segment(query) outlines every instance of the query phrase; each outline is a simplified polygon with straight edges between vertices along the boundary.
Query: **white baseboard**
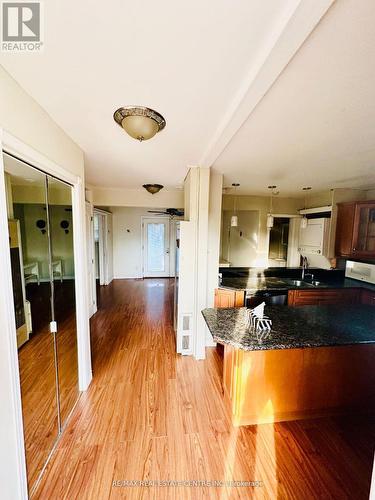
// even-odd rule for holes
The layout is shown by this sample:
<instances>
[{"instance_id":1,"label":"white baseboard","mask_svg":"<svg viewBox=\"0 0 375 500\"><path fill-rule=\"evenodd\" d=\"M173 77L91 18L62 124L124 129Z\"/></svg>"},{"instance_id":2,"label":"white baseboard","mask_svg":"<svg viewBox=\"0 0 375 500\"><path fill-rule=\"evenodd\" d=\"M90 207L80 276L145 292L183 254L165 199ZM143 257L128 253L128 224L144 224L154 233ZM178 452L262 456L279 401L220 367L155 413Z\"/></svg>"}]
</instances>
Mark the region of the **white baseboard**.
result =
<instances>
[{"instance_id":1,"label":"white baseboard","mask_svg":"<svg viewBox=\"0 0 375 500\"><path fill-rule=\"evenodd\" d=\"M141 276L137 276L121 275L117 275L112 278L116 280L123 279L139 279L143 277Z\"/></svg>"}]
</instances>

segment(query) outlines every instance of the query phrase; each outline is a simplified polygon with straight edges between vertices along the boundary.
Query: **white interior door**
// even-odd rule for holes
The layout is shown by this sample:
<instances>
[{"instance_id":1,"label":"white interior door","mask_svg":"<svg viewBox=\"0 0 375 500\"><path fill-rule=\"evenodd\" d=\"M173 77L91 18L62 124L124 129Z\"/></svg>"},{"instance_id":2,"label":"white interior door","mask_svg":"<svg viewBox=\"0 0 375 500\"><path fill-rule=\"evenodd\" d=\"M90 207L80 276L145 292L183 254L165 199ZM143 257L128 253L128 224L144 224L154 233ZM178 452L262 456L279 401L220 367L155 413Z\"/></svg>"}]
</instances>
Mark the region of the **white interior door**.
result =
<instances>
[{"instance_id":1,"label":"white interior door","mask_svg":"<svg viewBox=\"0 0 375 500\"><path fill-rule=\"evenodd\" d=\"M170 254L169 223L169 218L157 217L153 218L143 218L143 277L170 277Z\"/></svg>"},{"instance_id":2,"label":"white interior door","mask_svg":"<svg viewBox=\"0 0 375 500\"><path fill-rule=\"evenodd\" d=\"M94 255L95 251L94 246L95 242L94 241L93 216L92 207L90 203L86 202L86 234L87 240L88 280L89 313L90 318L96 311L96 289L95 266L95 262Z\"/></svg>"},{"instance_id":3,"label":"white interior door","mask_svg":"<svg viewBox=\"0 0 375 500\"><path fill-rule=\"evenodd\" d=\"M102 286L106 284L105 275L106 262L105 249L105 216L98 214L99 222L99 284Z\"/></svg>"}]
</instances>

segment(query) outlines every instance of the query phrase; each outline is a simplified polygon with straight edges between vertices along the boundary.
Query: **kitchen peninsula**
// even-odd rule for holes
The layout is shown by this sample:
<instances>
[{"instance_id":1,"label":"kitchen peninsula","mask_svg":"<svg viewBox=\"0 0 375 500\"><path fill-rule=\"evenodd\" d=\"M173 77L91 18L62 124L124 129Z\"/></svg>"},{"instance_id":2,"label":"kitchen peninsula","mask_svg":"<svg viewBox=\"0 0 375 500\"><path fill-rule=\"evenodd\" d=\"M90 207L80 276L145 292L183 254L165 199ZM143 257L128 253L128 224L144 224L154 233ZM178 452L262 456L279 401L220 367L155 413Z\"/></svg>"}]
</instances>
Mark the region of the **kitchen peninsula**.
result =
<instances>
[{"instance_id":1,"label":"kitchen peninsula","mask_svg":"<svg viewBox=\"0 0 375 500\"><path fill-rule=\"evenodd\" d=\"M266 313L272 320L272 331L267 333L253 331L246 326L246 308L205 309L202 313L215 341L224 345L223 387L231 409L233 425L246 425L308 418L346 411L359 412L375 410L375 315L373 306L364 305L340 306L308 306L296 307L274 306L267 307Z\"/></svg>"}]
</instances>

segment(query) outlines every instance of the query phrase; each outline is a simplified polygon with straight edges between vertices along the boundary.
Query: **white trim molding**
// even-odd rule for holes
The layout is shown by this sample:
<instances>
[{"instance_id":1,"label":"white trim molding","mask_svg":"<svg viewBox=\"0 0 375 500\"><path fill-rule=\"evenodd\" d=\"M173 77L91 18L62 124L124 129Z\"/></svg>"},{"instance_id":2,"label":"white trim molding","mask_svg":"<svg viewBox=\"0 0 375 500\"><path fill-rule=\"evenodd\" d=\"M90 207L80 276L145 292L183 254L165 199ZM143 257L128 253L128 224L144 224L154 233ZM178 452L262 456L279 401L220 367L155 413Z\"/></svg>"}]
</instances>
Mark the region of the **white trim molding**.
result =
<instances>
[{"instance_id":1,"label":"white trim molding","mask_svg":"<svg viewBox=\"0 0 375 500\"><path fill-rule=\"evenodd\" d=\"M6 193L4 174L3 156L1 153L0 168L0 264L3 294L0 303L1 340L0 345L0 398L2 405L0 416L1 447L0 454L0 482L2 490L2 498L27 499L27 481L24 446L21 399L13 299L7 218ZM72 204L73 208L75 277L79 386L80 391L86 390L92 379L89 323L88 318L87 287L87 270L85 212L85 195L83 179L67 171L9 133L0 129L1 149L28 163L44 172L72 185Z\"/></svg>"},{"instance_id":2,"label":"white trim molding","mask_svg":"<svg viewBox=\"0 0 375 500\"><path fill-rule=\"evenodd\" d=\"M74 230L73 234L74 252L75 274L76 311L77 325L78 362L79 372L79 389L82 391L86 390L92 379L91 361L90 335L88 314L87 287L87 273L86 232L85 221L86 217L85 208L85 191L82 179L68 171L63 167L57 164L46 157L8 132L3 129L2 140L2 149L20 159L39 169L45 173L53 176L72 185L73 226Z\"/></svg>"},{"instance_id":3,"label":"white trim molding","mask_svg":"<svg viewBox=\"0 0 375 500\"><path fill-rule=\"evenodd\" d=\"M8 230L8 225L3 157L1 152L0 165L0 267L2 279L2 299L0 303L0 396L1 403L0 420L0 440L1 444L0 453L0 481L3 498L28 499L25 453L22 417L22 408L19 378L18 355L16 340L16 330L14 310ZM0 128L0 146L4 135Z\"/></svg>"}]
</instances>

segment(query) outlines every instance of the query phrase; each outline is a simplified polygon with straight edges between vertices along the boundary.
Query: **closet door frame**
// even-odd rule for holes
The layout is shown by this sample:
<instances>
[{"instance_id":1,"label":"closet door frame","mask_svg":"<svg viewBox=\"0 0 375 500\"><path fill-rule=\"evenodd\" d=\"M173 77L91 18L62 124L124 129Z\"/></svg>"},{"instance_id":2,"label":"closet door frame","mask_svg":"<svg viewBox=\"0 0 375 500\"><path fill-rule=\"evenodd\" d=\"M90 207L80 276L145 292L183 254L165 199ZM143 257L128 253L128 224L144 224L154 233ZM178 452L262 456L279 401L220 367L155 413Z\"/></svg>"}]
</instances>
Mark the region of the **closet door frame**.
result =
<instances>
[{"instance_id":1,"label":"closet door frame","mask_svg":"<svg viewBox=\"0 0 375 500\"><path fill-rule=\"evenodd\" d=\"M75 281L79 391L87 390L92 378L89 321L89 307L87 295L87 273L85 211L85 192L82 178L69 172L0 127L0 144L1 148L0 169L0 267L2 271L2 279L3 299L0 303L0 323L2 324L0 357L0 376L2 380L2 408L0 412L0 431L3 445L0 451L0 483L9 485L9 491L12 491L14 498L28 499L27 481L22 416L22 410L14 312L8 232L7 206L3 158L3 150L47 174L72 185L73 225L75 229L73 236L75 271Z\"/></svg>"}]
</instances>

